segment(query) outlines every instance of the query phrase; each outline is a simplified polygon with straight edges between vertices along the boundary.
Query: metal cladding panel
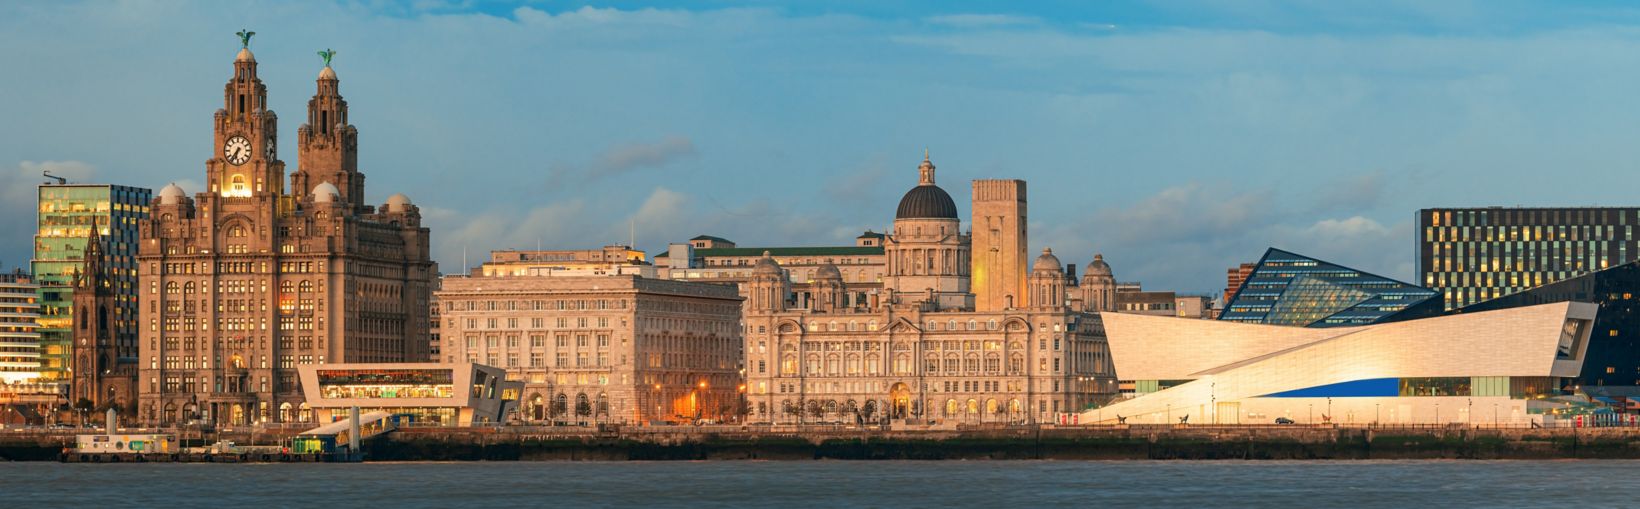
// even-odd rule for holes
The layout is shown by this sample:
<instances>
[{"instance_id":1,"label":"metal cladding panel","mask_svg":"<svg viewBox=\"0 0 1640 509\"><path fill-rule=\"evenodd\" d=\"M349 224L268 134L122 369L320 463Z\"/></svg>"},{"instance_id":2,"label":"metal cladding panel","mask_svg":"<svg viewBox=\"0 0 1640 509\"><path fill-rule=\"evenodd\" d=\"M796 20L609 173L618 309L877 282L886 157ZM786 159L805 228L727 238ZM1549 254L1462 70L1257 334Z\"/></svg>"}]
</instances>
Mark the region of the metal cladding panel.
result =
<instances>
[{"instance_id":1,"label":"metal cladding panel","mask_svg":"<svg viewBox=\"0 0 1640 509\"><path fill-rule=\"evenodd\" d=\"M1341 334L1172 379L1195 379L1190 382L1111 405L1088 417L1091 421L1118 415L1140 415L1219 402L1231 402L1326 385L1385 378L1503 376L1520 377L1575 376L1581 366L1590 327L1583 327L1582 336L1570 345L1577 353L1563 360L1557 357L1567 319L1594 320L1597 309L1593 304L1566 302L1342 329L1298 329L1336 332ZM1152 379L1123 374L1122 365L1148 367L1139 373L1180 374L1188 365L1168 370L1150 365L1168 365L1167 355L1179 355L1190 338L1203 342L1246 341L1268 350L1274 342L1256 335L1266 329L1223 322L1201 321L1213 326L1169 328L1170 323L1150 323L1148 328L1113 329L1107 318L1106 325L1119 375L1124 379ZM1117 350L1120 337L1140 338L1165 347L1148 351L1129 347ZM1179 333L1208 331L1215 327L1226 328L1211 336L1183 336ZM1201 350L1221 354L1232 349L1199 343ZM1149 358L1121 360L1122 354ZM1229 330L1248 335L1239 338ZM1207 354L1192 360L1205 361Z\"/></svg>"}]
</instances>

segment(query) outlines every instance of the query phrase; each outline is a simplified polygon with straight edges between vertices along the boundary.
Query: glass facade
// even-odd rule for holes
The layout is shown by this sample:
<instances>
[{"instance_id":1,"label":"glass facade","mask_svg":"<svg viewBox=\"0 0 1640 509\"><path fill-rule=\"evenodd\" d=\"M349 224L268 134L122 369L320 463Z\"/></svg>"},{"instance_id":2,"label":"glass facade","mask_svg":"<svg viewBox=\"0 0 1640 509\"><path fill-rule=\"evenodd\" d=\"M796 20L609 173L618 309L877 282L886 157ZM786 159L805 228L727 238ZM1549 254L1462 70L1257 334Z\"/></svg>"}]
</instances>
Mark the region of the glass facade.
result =
<instances>
[{"instance_id":1,"label":"glass facade","mask_svg":"<svg viewBox=\"0 0 1640 509\"><path fill-rule=\"evenodd\" d=\"M1633 234L1634 225L1640 220L1640 208L1589 207L1581 208L1491 208L1424 209L1417 212L1417 243L1418 277L1423 285L1441 292L1448 310L1510 295L1528 289L1602 270L1636 260L1640 248Z\"/></svg>"},{"instance_id":2,"label":"glass facade","mask_svg":"<svg viewBox=\"0 0 1640 509\"><path fill-rule=\"evenodd\" d=\"M1404 320L1438 315L1442 311L1440 295L1435 291L1292 253L1271 248L1254 267L1218 319L1237 322L1311 327L1351 326Z\"/></svg>"},{"instance_id":3,"label":"glass facade","mask_svg":"<svg viewBox=\"0 0 1640 509\"><path fill-rule=\"evenodd\" d=\"M114 185L48 185L38 186L38 222L31 267L40 289L41 378L48 380L67 380L71 354L72 288L74 275L85 268L84 253L91 228L95 225L104 244L102 264L114 286L116 303L113 319L116 347L121 358L135 359L137 354L137 274L138 224L148 216L151 194L149 189Z\"/></svg>"},{"instance_id":4,"label":"glass facade","mask_svg":"<svg viewBox=\"0 0 1640 509\"><path fill-rule=\"evenodd\" d=\"M1569 322L1560 347L1561 352L1574 352L1578 346L1572 343L1576 327L1592 327L1581 373L1576 382L1580 385L1616 385L1631 386L1640 385L1640 260L1618 265L1607 269L1525 290L1511 295L1474 304L1458 309L1454 313L1485 311L1568 301L1593 302L1601 307L1592 324L1583 321Z\"/></svg>"},{"instance_id":5,"label":"glass facade","mask_svg":"<svg viewBox=\"0 0 1640 509\"><path fill-rule=\"evenodd\" d=\"M448 398L453 396L453 371L448 369L376 369L372 370L321 370L316 373L323 399L360 398L382 399L403 398Z\"/></svg>"}]
</instances>

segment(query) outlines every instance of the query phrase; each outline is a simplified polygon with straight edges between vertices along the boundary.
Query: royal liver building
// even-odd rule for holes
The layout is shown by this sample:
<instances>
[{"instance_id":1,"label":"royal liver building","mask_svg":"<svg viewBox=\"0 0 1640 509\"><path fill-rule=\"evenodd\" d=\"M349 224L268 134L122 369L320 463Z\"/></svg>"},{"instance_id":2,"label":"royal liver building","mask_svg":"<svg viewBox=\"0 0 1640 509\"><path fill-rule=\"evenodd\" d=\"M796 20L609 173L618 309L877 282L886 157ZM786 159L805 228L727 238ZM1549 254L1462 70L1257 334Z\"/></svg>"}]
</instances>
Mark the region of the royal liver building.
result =
<instances>
[{"instance_id":1,"label":"royal liver building","mask_svg":"<svg viewBox=\"0 0 1640 509\"><path fill-rule=\"evenodd\" d=\"M236 55L221 107L213 116L213 151L206 163L205 187L191 197L175 183L160 191L148 220L141 225L139 264L140 305L139 416L145 422L167 424L196 419L225 424L301 421L310 415L297 384L297 364L425 361L428 357L428 303L435 266L429 256L429 231L421 226L418 208L402 195L393 195L381 206L367 206L363 175L357 168L357 129L350 123L328 50L306 113L308 121L297 130L298 169L291 174L289 191L277 149L277 116L267 108L267 91L257 74L257 62L248 48L250 32L241 32L245 48Z\"/></svg>"},{"instance_id":2,"label":"royal liver building","mask_svg":"<svg viewBox=\"0 0 1640 509\"><path fill-rule=\"evenodd\" d=\"M1109 266L1097 254L1080 282L1047 249L1027 266L1026 182L1018 180L982 180L973 182L971 230L963 232L954 200L935 183L935 167L926 157L919 167L919 182L899 203L892 233L884 239L886 266L882 290L864 296L847 288L837 267L828 263L817 270L811 285L815 296L801 309L790 295L791 276L768 255L758 262L745 291L747 392L751 419L773 422L877 422L885 420L956 422L1046 422L1110 401L1116 394L1116 384L1099 312L1114 311L1115 282Z\"/></svg>"}]
</instances>

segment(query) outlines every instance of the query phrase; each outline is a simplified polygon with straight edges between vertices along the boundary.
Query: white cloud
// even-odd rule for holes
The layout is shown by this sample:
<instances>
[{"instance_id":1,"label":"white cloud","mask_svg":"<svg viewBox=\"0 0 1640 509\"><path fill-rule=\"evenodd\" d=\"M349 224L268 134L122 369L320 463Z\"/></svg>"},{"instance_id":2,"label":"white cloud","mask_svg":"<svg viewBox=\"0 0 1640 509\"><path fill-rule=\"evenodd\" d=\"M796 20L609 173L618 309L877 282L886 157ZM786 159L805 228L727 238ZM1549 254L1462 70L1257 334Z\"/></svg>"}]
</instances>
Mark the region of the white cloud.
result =
<instances>
[{"instance_id":1,"label":"white cloud","mask_svg":"<svg viewBox=\"0 0 1640 509\"><path fill-rule=\"evenodd\" d=\"M1042 21L1036 17L1002 14L953 14L928 17L926 21L932 24L964 28L981 28L1032 25L1038 24Z\"/></svg>"}]
</instances>

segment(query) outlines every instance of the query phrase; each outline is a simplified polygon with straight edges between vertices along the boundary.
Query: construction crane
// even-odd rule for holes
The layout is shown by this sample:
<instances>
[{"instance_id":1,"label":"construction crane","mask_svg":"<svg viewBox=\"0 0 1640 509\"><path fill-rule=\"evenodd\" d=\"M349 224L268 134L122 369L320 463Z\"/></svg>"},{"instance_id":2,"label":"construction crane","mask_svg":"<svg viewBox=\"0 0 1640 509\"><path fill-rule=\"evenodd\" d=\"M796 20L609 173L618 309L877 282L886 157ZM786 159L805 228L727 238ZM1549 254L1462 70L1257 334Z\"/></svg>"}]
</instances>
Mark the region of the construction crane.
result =
<instances>
[{"instance_id":1,"label":"construction crane","mask_svg":"<svg viewBox=\"0 0 1640 509\"><path fill-rule=\"evenodd\" d=\"M53 179L57 181L57 185L63 185L67 183L67 179L65 178L53 175L48 171L42 171L43 176L49 179ZM48 181L47 184L51 184Z\"/></svg>"}]
</instances>

